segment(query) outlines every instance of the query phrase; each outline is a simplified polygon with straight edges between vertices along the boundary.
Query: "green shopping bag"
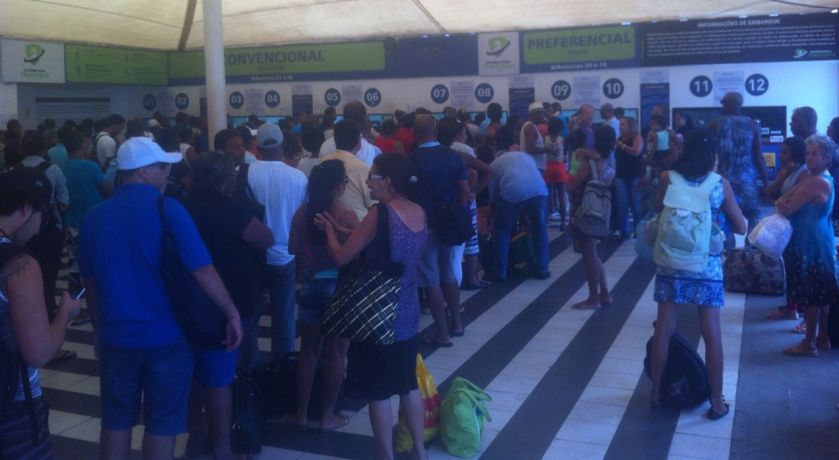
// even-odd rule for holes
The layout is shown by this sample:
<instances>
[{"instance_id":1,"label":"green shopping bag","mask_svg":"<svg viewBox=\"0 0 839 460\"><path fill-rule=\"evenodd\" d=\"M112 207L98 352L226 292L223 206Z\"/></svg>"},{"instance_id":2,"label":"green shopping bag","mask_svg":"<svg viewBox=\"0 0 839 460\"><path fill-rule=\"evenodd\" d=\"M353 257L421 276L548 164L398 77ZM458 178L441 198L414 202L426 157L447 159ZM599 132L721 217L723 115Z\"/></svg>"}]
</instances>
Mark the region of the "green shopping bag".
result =
<instances>
[{"instance_id":1,"label":"green shopping bag","mask_svg":"<svg viewBox=\"0 0 839 460\"><path fill-rule=\"evenodd\" d=\"M485 401L491 401L491 397L477 386L465 379L456 376L443 402L441 409L441 428L442 440L449 454L460 457L466 458L475 456L480 450L485 418L488 422L492 420L485 406Z\"/></svg>"}]
</instances>

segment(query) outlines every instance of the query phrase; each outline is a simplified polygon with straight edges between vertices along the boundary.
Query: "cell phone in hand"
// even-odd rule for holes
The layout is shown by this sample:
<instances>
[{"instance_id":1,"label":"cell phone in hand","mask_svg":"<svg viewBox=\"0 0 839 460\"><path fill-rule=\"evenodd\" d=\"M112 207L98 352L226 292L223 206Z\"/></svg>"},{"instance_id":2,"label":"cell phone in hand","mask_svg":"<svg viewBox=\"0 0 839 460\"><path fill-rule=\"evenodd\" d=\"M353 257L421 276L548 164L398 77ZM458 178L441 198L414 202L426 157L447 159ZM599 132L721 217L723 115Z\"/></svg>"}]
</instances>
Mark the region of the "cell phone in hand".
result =
<instances>
[{"instance_id":1,"label":"cell phone in hand","mask_svg":"<svg viewBox=\"0 0 839 460\"><path fill-rule=\"evenodd\" d=\"M86 291L86 288L82 288L79 292L72 296L74 300L79 300L83 296Z\"/></svg>"}]
</instances>

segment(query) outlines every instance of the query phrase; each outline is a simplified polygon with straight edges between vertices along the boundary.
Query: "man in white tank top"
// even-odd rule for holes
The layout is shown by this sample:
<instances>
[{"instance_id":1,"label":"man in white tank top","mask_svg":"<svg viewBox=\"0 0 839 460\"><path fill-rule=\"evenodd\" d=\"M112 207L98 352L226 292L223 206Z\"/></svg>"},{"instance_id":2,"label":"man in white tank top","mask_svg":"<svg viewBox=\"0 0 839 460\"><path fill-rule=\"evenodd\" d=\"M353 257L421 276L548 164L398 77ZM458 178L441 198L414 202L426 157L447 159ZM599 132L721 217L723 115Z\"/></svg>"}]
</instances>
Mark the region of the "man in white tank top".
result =
<instances>
[{"instance_id":1,"label":"man in white tank top","mask_svg":"<svg viewBox=\"0 0 839 460\"><path fill-rule=\"evenodd\" d=\"M544 122L545 113L542 103L538 102L532 102L529 107L529 111L527 121L523 124L520 134L520 146L521 150L531 155L534 159L539 170L544 172L547 166L547 149L545 148L544 139L538 129L537 125Z\"/></svg>"}]
</instances>

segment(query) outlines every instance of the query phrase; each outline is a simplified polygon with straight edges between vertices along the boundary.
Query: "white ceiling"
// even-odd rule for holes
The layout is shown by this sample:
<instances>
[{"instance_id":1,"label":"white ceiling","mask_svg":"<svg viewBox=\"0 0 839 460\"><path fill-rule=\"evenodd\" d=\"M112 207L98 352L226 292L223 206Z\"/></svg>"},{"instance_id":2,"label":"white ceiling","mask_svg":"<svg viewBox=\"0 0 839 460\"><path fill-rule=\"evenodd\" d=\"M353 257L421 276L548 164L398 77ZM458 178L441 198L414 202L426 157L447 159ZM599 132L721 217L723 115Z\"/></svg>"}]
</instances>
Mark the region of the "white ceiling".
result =
<instances>
[{"instance_id":1,"label":"white ceiling","mask_svg":"<svg viewBox=\"0 0 839 460\"><path fill-rule=\"evenodd\" d=\"M373 37L538 29L687 18L694 19L747 15L790 14L823 12L839 6L839 0L711 0L697 1L613 0L453 0L222 0L225 46L345 41ZM182 41L186 49L200 48L203 44L202 0L0 0L0 35L58 41L104 44L166 50L177 50ZM187 19L190 3L195 9L191 20ZM192 24L188 34L183 33L185 24Z\"/></svg>"}]
</instances>

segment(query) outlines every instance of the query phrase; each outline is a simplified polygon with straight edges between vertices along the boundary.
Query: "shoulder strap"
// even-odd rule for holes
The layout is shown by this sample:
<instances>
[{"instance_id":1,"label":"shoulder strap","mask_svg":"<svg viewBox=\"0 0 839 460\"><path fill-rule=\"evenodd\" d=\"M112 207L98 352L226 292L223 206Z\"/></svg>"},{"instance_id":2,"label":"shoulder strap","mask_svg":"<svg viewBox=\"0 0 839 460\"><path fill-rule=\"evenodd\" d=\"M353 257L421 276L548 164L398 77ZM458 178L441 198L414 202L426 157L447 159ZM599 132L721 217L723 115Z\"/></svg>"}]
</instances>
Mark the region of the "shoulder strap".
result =
<instances>
[{"instance_id":1,"label":"shoulder strap","mask_svg":"<svg viewBox=\"0 0 839 460\"><path fill-rule=\"evenodd\" d=\"M686 186L687 182L681 174L671 169L668 173L670 184L678 186Z\"/></svg>"},{"instance_id":2,"label":"shoulder strap","mask_svg":"<svg viewBox=\"0 0 839 460\"><path fill-rule=\"evenodd\" d=\"M716 186L721 180L721 176L715 172L711 172L708 176L698 188L704 193L710 194Z\"/></svg>"},{"instance_id":3,"label":"shoulder strap","mask_svg":"<svg viewBox=\"0 0 839 460\"><path fill-rule=\"evenodd\" d=\"M590 167L592 180L600 180L600 172L597 165L597 162L593 160L589 160L589 165Z\"/></svg>"},{"instance_id":4,"label":"shoulder strap","mask_svg":"<svg viewBox=\"0 0 839 460\"><path fill-rule=\"evenodd\" d=\"M378 202L377 207L378 212L377 217L377 235L380 241L380 246L382 261L385 265L389 265L392 261L391 256L391 247L389 226L390 216L390 212L387 204Z\"/></svg>"}]
</instances>

